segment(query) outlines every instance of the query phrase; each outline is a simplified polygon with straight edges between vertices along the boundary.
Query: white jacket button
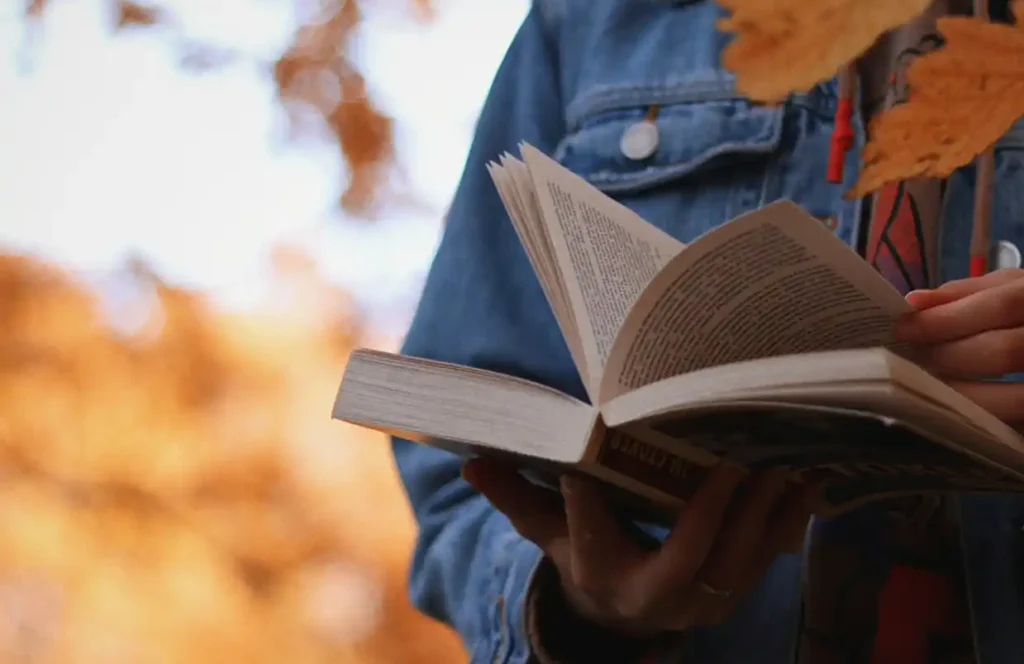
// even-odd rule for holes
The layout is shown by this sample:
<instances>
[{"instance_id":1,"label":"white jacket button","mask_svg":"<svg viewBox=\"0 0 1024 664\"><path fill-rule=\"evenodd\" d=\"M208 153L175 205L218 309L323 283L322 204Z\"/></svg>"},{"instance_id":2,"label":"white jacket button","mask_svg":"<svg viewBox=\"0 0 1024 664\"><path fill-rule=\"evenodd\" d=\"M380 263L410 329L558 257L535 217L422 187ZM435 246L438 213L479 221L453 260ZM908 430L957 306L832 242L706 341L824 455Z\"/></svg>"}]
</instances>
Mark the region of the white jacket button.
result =
<instances>
[{"instance_id":1,"label":"white jacket button","mask_svg":"<svg viewBox=\"0 0 1024 664\"><path fill-rule=\"evenodd\" d=\"M631 160L638 161L646 159L655 153L661 140L658 128L654 121L647 119L643 119L628 127L621 136L620 149L623 155Z\"/></svg>"},{"instance_id":2,"label":"white jacket button","mask_svg":"<svg viewBox=\"0 0 1024 664\"><path fill-rule=\"evenodd\" d=\"M1020 268L1022 263L1022 255L1019 249L1012 242L1001 240L992 247L990 258L990 269L995 270L1009 268Z\"/></svg>"}]
</instances>

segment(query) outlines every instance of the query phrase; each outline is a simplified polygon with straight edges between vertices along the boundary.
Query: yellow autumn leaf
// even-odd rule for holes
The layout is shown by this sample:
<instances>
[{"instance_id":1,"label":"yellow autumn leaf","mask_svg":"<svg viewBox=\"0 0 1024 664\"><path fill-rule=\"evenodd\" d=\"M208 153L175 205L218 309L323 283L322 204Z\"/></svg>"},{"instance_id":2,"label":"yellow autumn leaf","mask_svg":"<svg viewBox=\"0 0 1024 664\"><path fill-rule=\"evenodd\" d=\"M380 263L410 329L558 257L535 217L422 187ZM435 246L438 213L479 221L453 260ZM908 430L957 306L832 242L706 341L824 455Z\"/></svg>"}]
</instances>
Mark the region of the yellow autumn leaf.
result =
<instances>
[{"instance_id":1,"label":"yellow autumn leaf","mask_svg":"<svg viewBox=\"0 0 1024 664\"><path fill-rule=\"evenodd\" d=\"M946 42L941 48L915 59L908 68L906 76L909 91L907 101L880 114L869 128L869 140L862 153L862 168L857 181L846 196L853 198L867 194L891 182L918 176L945 177L994 144L1024 112L1024 31L1019 27L963 17L949 17L938 20L938 30ZM1014 8L1022 9L1018 1Z\"/></svg>"},{"instance_id":2,"label":"yellow autumn leaf","mask_svg":"<svg viewBox=\"0 0 1024 664\"><path fill-rule=\"evenodd\" d=\"M926 10L932 0L820 0L814 3L803 0L718 0L719 4L732 13L719 21L718 29L735 35L722 54L722 65L735 73L738 92L754 100L765 102L778 101L794 91L804 91L833 76L840 67L865 52L882 33L909 21Z\"/></svg>"}]
</instances>

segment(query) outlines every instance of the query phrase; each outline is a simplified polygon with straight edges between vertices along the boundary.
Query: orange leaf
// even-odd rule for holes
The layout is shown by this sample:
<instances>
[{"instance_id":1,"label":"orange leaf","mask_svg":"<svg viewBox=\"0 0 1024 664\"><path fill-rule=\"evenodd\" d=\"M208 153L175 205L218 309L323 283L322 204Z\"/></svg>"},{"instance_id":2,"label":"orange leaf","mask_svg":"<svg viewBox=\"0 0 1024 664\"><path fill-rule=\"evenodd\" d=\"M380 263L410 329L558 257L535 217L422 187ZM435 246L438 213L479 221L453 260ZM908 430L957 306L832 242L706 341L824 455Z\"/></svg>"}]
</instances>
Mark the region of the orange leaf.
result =
<instances>
[{"instance_id":1,"label":"orange leaf","mask_svg":"<svg viewBox=\"0 0 1024 664\"><path fill-rule=\"evenodd\" d=\"M723 66L736 73L737 91L754 100L765 102L779 101L793 91L804 91L833 76L842 65L856 58L869 48L879 35L912 19L926 10L932 0L816 0L718 0L719 4L731 11L731 15L719 21L719 29L736 35L722 53Z\"/></svg>"},{"instance_id":2,"label":"orange leaf","mask_svg":"<svg viewBox=\"0 0 1024 664\"><path fill-rule=\"evenodd\" d=\"M906 102L881 113L869 127L870 139L862 152L862 171L847 197L859 197L891 182L919 176L945 177L994 144L1024 112L1024 29L1009 25L990 23L974 18L949 17L939 19L937 28L946 41L943 47L913 60L906 73L909 94Z\"/></svg>"},{"instance_id":3,"label":"orange leaf","mask_svg":"<svg viewBox=\"0 0 1024 664\"><path fill-rule=\"evenodd\" d=\"M331 0L323 4L323 20L303 26L296 35L293 43L274 65L274 76L280 98L292 113L291 120L298 121L301 117L298 110L311 110L321 117L339 146L343 158L350 169L350 179L340 201L344 210L355 215L370 216L381 194L394 161L394 148L391 117L375 105L367 93L365 81L350 57L349 42L362 18L359 4L342 0ZM419 11L425 11L430 4L422 0L418 0Z\"/></svg>"},{"instance_id":4,"label":"orange leaf","mask_svg":"<svg viewBox=\"0 0 1024 664\"><path fill-rule=\"evenodd\" d=\"M38 18L42 15L48 4L48 0L27 0L25 11L25 15L29 17Z\"/></svg>"},{"instance_id":5,"label":"orange leaf","mask_svg":"<svg viewBox=\"0 0 1024 664\"><path fill-rule=\"evenodd\" d=\"M155 7L139 4L130 0L117 0L117 26L119 29L129 26L151 26L157 24L160 19L160 11Z\"/></svg>"}]
</instances>

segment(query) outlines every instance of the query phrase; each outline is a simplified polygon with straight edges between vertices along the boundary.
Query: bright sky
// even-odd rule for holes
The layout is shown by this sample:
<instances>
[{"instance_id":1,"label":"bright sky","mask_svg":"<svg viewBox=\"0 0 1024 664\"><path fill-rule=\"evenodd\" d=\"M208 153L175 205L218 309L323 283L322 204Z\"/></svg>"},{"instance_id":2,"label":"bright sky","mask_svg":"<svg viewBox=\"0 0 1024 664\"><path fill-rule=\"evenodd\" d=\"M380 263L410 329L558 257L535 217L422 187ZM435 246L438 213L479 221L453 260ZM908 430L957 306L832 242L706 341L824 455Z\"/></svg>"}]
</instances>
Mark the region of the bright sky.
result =
<instances>
[{"instance_id":1,"label":"bright sky","mask_svg":"<svg viewBox=\"0 0 1024 664\"><path fill-rule=\"evenodd\" d=\"M131 254L142 255L166 278L207 289L224 302L243 305L260 291L260 272L272 243L282 239L308 247L334 279L346 285L390 325L403 325L439 235L438 219L456 185L478 110L495 69L526 10L527 0L442 0L438 21L425 28L412 23L393 7L372 14L360 48L375 92L397 120L405 171L433 211L397 213L373 225L342 220L333 206L340 191L340 167L330 147L287 144L281 137L281 115L268 74L250 61L213 73L195 75L180 70L174 40L143 33L110 37L104 0L55 0L43 34L34 48L31 73L19 73L19 47L28 37L16 17L25 0L0 0L0 248L34 252L90 275L103 274ZM216 40L270 61L290 37L294 24L291 0L176 0L168 3L188 34Z\"/></svg>"}]
</instances>

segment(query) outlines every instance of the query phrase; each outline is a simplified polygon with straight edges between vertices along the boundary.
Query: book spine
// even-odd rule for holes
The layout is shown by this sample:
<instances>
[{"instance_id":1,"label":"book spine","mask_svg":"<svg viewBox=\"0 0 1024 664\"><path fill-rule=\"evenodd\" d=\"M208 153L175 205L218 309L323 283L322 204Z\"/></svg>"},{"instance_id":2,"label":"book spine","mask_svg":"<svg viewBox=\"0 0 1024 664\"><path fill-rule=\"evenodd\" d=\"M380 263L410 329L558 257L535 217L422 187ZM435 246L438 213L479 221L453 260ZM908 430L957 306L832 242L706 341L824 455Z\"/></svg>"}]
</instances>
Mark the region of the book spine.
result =
<instances>
[{"instance_id":1,"label":"book spine","mask_svg":"<svg viewBox=\"0 0 1024 664\"><path fill-rule=\"evenodd\" d=\"M592 461L596 466L626 480L625 484L635 483L655 490L681 501L688 500L712 471L713 467L702 466L683 457L619 431L602 429L595 434L602 436Z\"/></svg>"}]
</instances>

